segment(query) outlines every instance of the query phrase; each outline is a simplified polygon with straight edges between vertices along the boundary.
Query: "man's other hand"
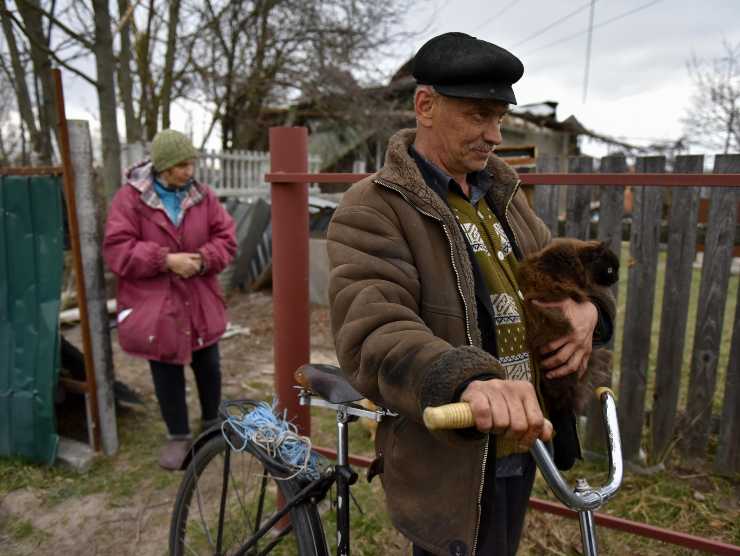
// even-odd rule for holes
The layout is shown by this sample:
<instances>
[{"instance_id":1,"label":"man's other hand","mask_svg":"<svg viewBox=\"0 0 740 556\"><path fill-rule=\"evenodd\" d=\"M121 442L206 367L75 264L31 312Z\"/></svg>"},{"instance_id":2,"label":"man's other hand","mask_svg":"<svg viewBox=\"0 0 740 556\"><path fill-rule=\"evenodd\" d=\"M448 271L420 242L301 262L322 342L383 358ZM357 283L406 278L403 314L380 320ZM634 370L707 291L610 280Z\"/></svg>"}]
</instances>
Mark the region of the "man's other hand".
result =
<instances>
[{"instance_id":1,"label":"man's other hand","mask_svg":"<svg viewBox=\"0 0 740 556\"><path fill-rule=\"evenodd\" d=\"M570 298L555 302L541 302L536 300L532 302L541 307L559 309L570 323L572 332L547 344L540 350L540 354L543 358L540 365L547 371L545 377L549 379L558 378L576 372L580 378L585 373L592 350L593 333L598 322L598 312L594 304L589 301L578 303Z\"/></svg>"},{"instance_id":2,"label":"man's other hand","mask_svg":"<svg viewBox=\"0 0 740 556\"><path fill-rule=\"evenodd\" d=\"M493 379L484 381L472 381L463 392L460 399L471 406L477 429L482 432L493 432L518 441L521 445L530 447L537 438L547 442L552 436L552 426L544 417L539 405L533 385L526 381Z\"/></svg>"}]
</instances>

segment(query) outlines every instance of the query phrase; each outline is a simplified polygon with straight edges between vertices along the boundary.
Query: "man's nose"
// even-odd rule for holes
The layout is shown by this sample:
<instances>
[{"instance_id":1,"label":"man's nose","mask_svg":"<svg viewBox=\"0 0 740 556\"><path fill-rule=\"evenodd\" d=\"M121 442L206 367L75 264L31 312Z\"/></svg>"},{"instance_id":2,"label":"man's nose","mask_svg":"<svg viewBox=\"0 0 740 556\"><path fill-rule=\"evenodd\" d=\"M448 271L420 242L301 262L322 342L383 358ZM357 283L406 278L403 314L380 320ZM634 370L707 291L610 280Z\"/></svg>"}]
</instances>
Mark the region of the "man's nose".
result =
<instances>
[{"instance_id":1,"label":"man's nose","mask_svg":"<svg viewBox=\"0 0 740 556\"><path fill-rule=\"evenodd\" d=\"M502 143L501 125L497 117L496 120L489 123L486 127L484 131L484 139L485 141L494 145L498 145Z\"/></svg>"}]
</instances>

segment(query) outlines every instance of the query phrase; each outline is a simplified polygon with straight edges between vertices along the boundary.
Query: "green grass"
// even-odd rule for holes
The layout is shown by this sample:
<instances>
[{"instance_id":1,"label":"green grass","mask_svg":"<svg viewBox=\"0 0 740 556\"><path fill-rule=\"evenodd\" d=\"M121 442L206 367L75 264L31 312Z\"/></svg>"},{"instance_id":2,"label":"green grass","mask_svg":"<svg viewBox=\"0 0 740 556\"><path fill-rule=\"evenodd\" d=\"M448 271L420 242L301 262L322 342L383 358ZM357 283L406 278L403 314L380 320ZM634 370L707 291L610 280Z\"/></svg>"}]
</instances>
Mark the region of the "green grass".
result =
<instances>
[{"instance_id":1,"label":"green grass","mask_svg":"<svg viewBox=\"0 0 740 556\"><path fill-rule=\"evenodd\" d=\"M106 493L110 504L114 506L126 505L134 494L141 491L142 485L151 485L152 489L170 486L179 483L179 475L161 471L157 466L156 454L163 437L163 426L150 411L145 414L129 414L122 417L119 423L119 441L123 449L116 456L96 458L88 471L83 474L62 466L41 466L14 459L0 459L0 496L19 489L37 489L44 492L44 504L51 507L71 498L77 498L98 493Z\"/></svg>"}]
</instances>

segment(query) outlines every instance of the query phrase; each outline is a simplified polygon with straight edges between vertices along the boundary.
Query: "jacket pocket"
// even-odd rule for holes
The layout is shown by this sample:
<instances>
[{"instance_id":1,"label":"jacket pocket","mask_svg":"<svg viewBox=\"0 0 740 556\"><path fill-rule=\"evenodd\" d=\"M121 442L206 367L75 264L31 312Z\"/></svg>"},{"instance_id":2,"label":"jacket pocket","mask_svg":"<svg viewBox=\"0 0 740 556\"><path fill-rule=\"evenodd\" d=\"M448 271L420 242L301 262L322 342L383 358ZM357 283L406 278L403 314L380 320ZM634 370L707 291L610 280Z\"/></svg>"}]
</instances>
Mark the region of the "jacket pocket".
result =
<instances>
[{"instance_id":1,"label":"jacket pocket","mask_svg":"<svg viewBox=\"0 0 740 556\"><path fill-rule=\"evenodd\" d=\"M121 304L118 313L118 336L119 342L124 351L152 358L156 357L157 333L157 323L162 305L161 299L154 302L138 303L132 306Z\"/></svg>"},{"instance_id":2,"label":"jacket pocket","mask_svg":"<svg viewBox=\"0 0 740 556\"><path fill-rule=\"evenodd\" d=\"M467 343L465 335L465 322L463 314L456 305L448 307L422 302L421 307L421 318L436 336L447 339L453 345L463 345Z\"/></svg>"},{"instance_id":3,"label":"jacket pocket","mask_svg":"<svg viewBox=\"0 0 740 556\"><path fill-rule=\"evenodd\" d=\"M172 361L176 359L178 355L179 338L183 336L185 332L190 332L190 322L182 322L182 318L178 318L177 304L173 298L172 293L168 292L163 301L161 308L156 319L156 327L154 345L156 349L157 359L161 361ZM192 341L189 335L186 340L183 341L189 349ZM184 318L190 319L187 315Z\"/></svg>"}]
</instances>

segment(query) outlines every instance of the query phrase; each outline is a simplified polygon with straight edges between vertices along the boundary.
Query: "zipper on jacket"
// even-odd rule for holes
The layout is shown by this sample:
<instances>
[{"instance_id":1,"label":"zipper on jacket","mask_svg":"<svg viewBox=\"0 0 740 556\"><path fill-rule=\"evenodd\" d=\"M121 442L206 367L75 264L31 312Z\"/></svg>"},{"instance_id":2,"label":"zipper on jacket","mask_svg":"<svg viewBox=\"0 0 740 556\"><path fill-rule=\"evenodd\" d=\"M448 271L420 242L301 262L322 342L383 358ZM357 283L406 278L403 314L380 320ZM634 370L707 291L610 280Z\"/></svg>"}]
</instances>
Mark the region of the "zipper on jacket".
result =
<instances>
[{"instance_id":1,"label":"zipper on jacket","mask_svg":"<svg viewBox=\"0 0 740 556\"><path fill-rule=\"evenodd\" d=\"M477 552L477 548L481 518L482 516L482 499L484 487L488 454L490 442L490 435L487 436L483 452L482 463L482 475L479 490L477 501L477 519L472 549L471 556L475 556Z\"/></svg>"},{"instance_id":2,"label":"zipper on jacket","mask_svg":"<svg viewBox=\"0 0 740 556\"><path fill-rule=\"evenodd\" d=\"M410 201L406 194L394 185L378 178L375 178L374 182L399 194L405 201L422 214L435 220L441 224L450 248L450 255L454 272L456 277L457 286L459 294L465 309L465 317L466 333L469 345L473 345L472 338L470 332L468 314L468 306L462 291L460 281L459 272L455 263L454 252L454 248L448 228L442 219L423 210ZM482 498L485 480L490 438L487 436L483 449L481 472L481 478L477 500L477 517L475 526L471 556L476 555L482 510Z\"/></svg>"},{"instance_id":3,"label":"zipper on jacket","mask_svg":"<svg viewBox=\"0 0 740 556\"><path fill-rule=\"evenodd\" d=\"M376 178L374 182L398 193L405 201L422 214L435 220L440 223L447 239L450 250L450 256L454 273L456 278L457 289L464 306L465 314L465 320L466 336L468 341L468 345L473 345L472 337L470 331L468 305L462 291L459 272L455 262L454 251L454 246L448 228L442 219L430 213L423 210L410 201L406 194L389 182Z\"/></svg>"},{"instance_id":4,"label":"zipper on jacket","mask_svg":"<svg viewBox=\"0 0 740 556\"><path fill-rule=\"evenodd\" d=\"M523 257L523 255L521 243L519 241L513 226L512 226L508 216L508 210L509 206L521 184L521 180L518 180L511 195L508 200L505 206L504 213L504 218L505 218L509 228L514 236L514 240L518 248Z\"/></svg>"}]
</instances>

